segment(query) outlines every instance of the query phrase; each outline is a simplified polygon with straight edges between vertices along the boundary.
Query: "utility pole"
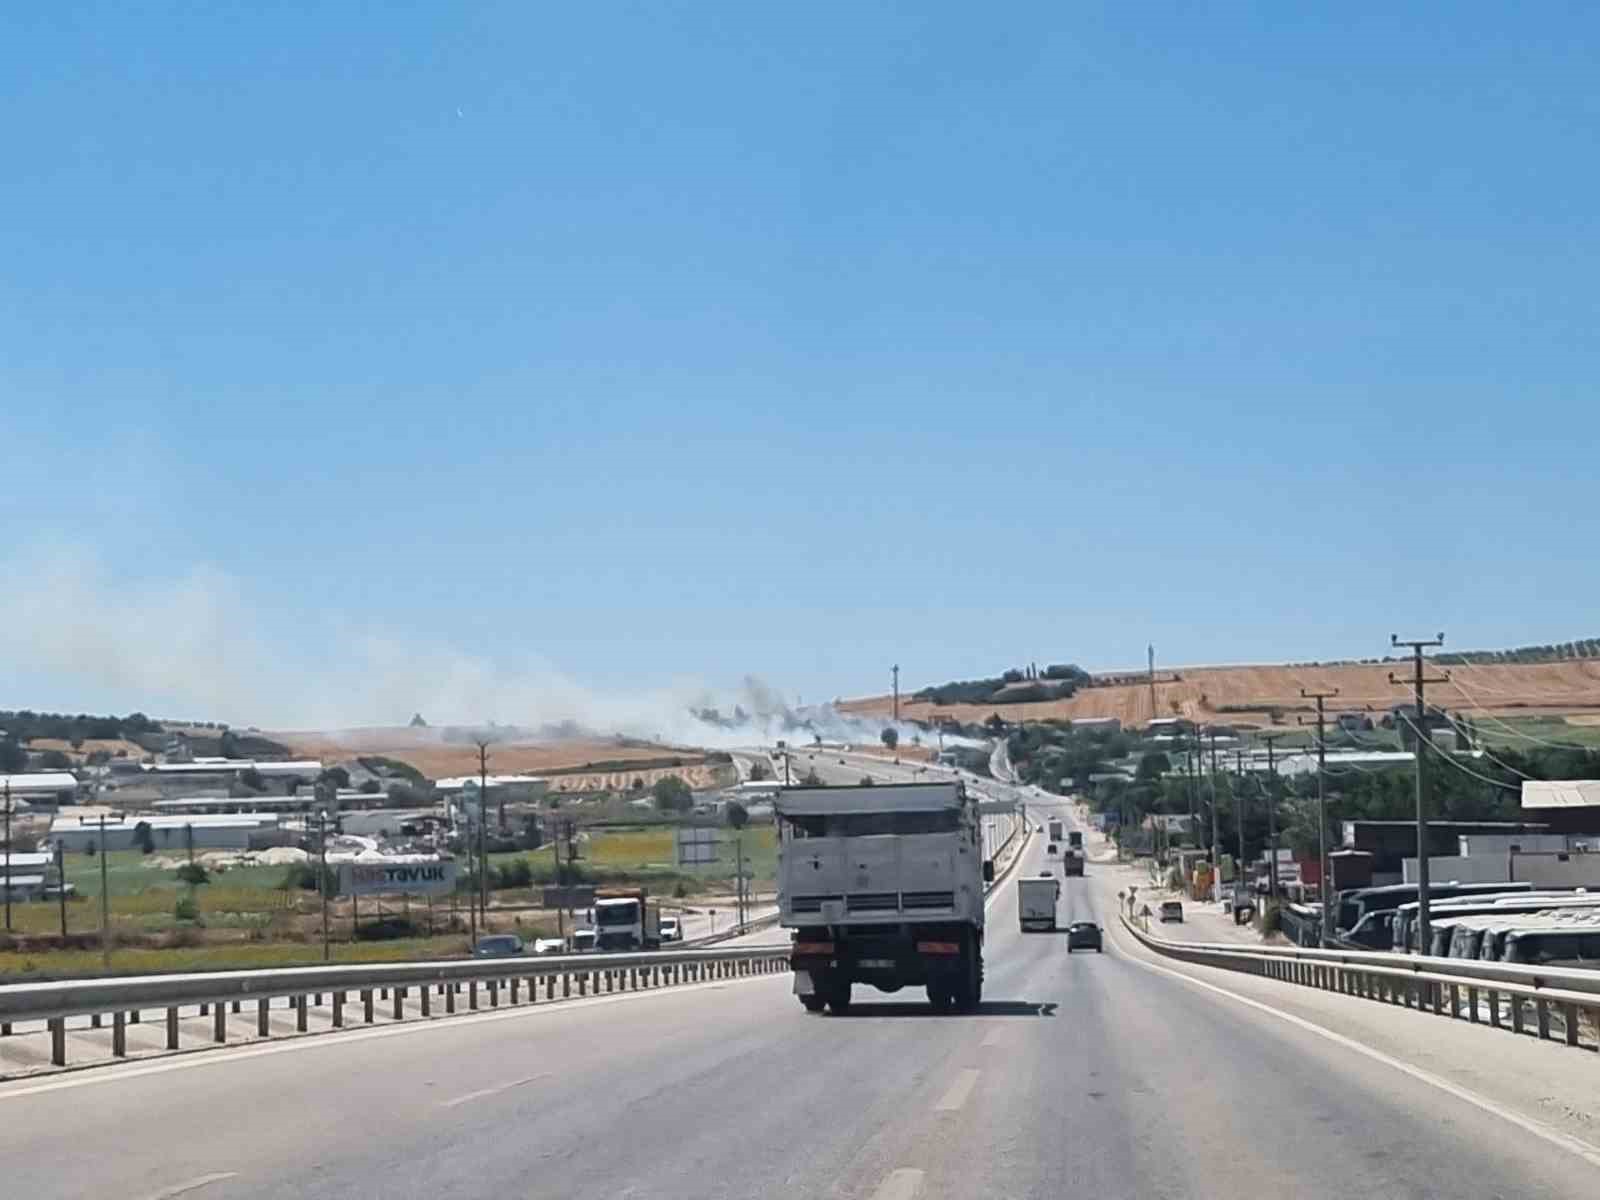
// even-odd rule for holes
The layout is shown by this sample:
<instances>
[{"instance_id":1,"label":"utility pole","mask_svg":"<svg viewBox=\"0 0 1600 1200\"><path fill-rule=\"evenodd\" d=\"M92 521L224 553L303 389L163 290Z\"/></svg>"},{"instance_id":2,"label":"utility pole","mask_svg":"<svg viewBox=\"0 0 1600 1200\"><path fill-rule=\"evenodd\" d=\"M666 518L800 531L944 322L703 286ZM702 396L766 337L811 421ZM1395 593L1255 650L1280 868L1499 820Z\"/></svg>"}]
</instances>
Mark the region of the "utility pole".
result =
<instances>
[{"instance_id":1,"label":"utility pole","mask_svg":"<svg viewBox=\"0 0 1600 1200\"><path fill-rule=\"evenodd\" d=\"M475 739L480 762L479 814L478 825L478 894L477 901L481 909L483 931L486 936L489 932L487 915L488 903L486 840L487 772L489 739ZM503 824L503 808L500 816Z\"/></svg>"},{"instance_id":2,"label":"utility pole","mask_svg":"<svg viewBox=\"0 0 1600 1200\"><path fill-rule=\"evenodd\" d=\"M900 719L899 699L898 678L900 670L898 664L892 665L893 689L893 720L897 725Z\"/></svg>"},{"instance_id":3,"label":"utility pole","mask_svg":"<svg viewBox=\"0 0 1600 1200\"><path fill-rule=\"evenodd\" d=\"M1429 850L1426 822L1426 773L1425 756L1428 740L1424 689L1426 684L1449 682L1448 674L1435 678L1424 678L1424 648L1442 647L1445 635L1441 632L1432 639L1403 640L1391 633L1391 647L1411 647L1413 658L1413 677L1411 683L1414 695L1415 711L1413 732L1416 739L1415 756L1415 793L1418 871L1417 875L1418 895L1417 925L1420 951L1425 954L1431 945ZM1392 685L1404 685L1391 671L1388 678Z\"/></svg>"},{"instance_id":4,"label":"utility pole","mask_svg":"<svg viewBox=\"0 0 1600 1200\"><path fill-rule=\"evenodd\" d=\"M100 883L101 949L103 966L109 969L110 961L108 883L108 872L106 858L106 841L105 837L106 819L105 812L100 812L98 820L100 837L99 835L98 853L100 861Z\"/></svg>"},{"instance_id":5,"label":"utility pole","mask_svg":"<svg viewBox=\"0 0 1600 1200\"><path fill-rule=\"evenodd\" d=\"M1214 729L1207 729L1211 745L1211 759L1209 781L1211 808L1211 854L1213 887L1212 892L1213 902L1220 902L1221 896L1220 867L1220 842L1216 767L1216 734ZM1197 727L1197 751L1201 756L1202 767L1204 764L1203 751L1198 751L1199 732Z\"/></svg>"},{"instance_id":6,"label":"utility pole","mask_svg":"<svg viewBox=\"0 0 1600 1200\"><path fill-rule=\"evenodd\" d=\"M1331 890L1330 868L1326 840L1325 749L1325 720L1324 701L1339 696L1339 688L1324 692L1311 692L1302 687L1300 691L1301 697L1315 700L1317 711L1316 718L1318 766L1317 781L1319 870L1320 875L1319 894L1321 913L1321 944L1326 945L1332 933L1331 920L1332 907L1330 902ZM1307 723L1302 716L1297 722L1302 725Z\"/></svg>"},{"instance_id":7,"label":"utility pole","mask_svg":"<svg viewBox=\"0 0 1600 1200\"><path fill-rule=\"evenodd\" d=\"M743 928L746 922L746 913L744 871L742 852L742 832L736 834L736 894L738 909L738 927Z\"/></svg>"},{"instance_id":8,"label":"utility pole","mask_svg":"<svg viewBox=\"0 0 1600 1200\"><path fill-rule=\"evenodd\" d=\"M1276 907L1279 900L1277 805L1277 778L1275 758L1275 742L1285 736L1287 732L1271 732L1260 735L1267 745L1269 784L1267 795L1267 803L1269 834L1269 894L1271 903Z\"/></svg>"},{"instance_id":9,"label":"utility pole","mask_svg":"<svg viewBox=\"0 0 1600 1200\"><path fill-rule=\"evenodd\" d=\"M57 870L57 882L60 929L61 938L65 939L68 934L64 863L64 848L58 840L54 848L55 865Z\"/></svg>"},{"instance_id":10,"label":"utility pole","mask_svg":"<svg viewBox=\"0 0 1600 1200\"><path fill-rule=\"evenodd\" d=\"M1245 842L1244 824L1243 749L1235 749L1236 776L1239 782L1233 798L1236 814L1238 841L1238 859L1236 865L1236 872L1239 884L1244 882Z\"/></svg>"},{"instance_id":11,"label":"utility pole","mask_svg":"<svg viewBox=\"0 0 1600 1200\"><path fill-rule=\"evenodd\" d=\"M9 775L4 782L4 798L5 876L4 880L5 892L4 904L5 928L9 934L12 930L12 845L11 832L12 802Z\"/></svg>"},{"instance_id":12,"label":"utility pole","mask_svg":"<svg viewBox=\"0 0 1600 1200\"><path fill-rule=\"evenodd\" d=\"M1153 642L1147 645L1147 666L1149 694L1151 709L1151 720L1155 720L1159 715L1156 704L1156 696L1154 662L1154 653Z\"/></svg>"},{"instance_id":13,"label":"utility pole","mask_svg":"<svg viewBox=\"0 0 1600 1200\"><path fill-rule=\"evenodd\" d=\"M318 814L319 832L319 890L322 902L323 952L324 962L331 958L329 918L329 906L330 902L327 873L327 825L328 817L326 809L321 809Z\"/></svg>"}]
</instances>

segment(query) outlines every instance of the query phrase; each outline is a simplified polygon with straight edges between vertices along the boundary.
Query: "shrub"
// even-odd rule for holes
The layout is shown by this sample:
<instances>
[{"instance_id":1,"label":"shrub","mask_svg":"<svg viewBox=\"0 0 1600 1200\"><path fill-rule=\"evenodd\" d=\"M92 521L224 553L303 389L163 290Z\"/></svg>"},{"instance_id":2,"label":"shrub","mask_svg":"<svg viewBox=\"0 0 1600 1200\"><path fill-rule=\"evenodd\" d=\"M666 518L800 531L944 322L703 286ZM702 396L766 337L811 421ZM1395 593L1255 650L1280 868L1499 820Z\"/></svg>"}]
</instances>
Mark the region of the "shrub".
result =
<instances>
[{"instance_id":1,"label":"shrub","mask_svg":"<svg viewBox=\"0 0 1600 1200\"><path fill-rule=\"evenodd\" d=\"M183 893L178 896L174 906L174 916L176 920L183 922L195 922L199 920L199 906L194 896L189 893Z\"/></svg>"},{"instance_id":2,"label":"shrub","mask_svg":"<svg viewBox=\"0 0 1600 1200\"><path fill-rule=\"evenodd\" d=\"M421 936L423 932L411 917L397 915L357 924L354 934L357 941L369 941L388 940Z\"/></svg>"},{"instance_id":3,"label":"shrub","mask_svg":"<svg viewBox=\"0 0 1600 1200\"><path fill-rule=\"evenodd\" d=\"M729 800L725 808L725 815L728 825L736 829L742 829L748 824L749 818L748 810L741 802L734 800Z\"/></svg>"},{"instance_id":4,"label":"shrub","mask_svg":"<svg viewBox=\"0 0 1600 1200\"><path fill-rule=\"evenodd\" d=\"M193 886L203 885L209 882L209 875L205 868L198 863L185 863L176 870L175 875L179 882Z\"/></svg>"}]
</instances>

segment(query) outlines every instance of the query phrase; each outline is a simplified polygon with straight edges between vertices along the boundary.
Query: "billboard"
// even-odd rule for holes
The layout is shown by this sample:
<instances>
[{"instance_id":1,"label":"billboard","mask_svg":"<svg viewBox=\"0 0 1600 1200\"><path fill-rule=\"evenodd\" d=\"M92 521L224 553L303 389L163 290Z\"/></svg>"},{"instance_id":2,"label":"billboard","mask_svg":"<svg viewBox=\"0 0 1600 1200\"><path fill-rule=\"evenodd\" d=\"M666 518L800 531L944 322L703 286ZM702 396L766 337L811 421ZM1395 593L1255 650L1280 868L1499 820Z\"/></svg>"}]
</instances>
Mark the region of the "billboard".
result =
<instances>
[{"instance_id":1,"label":"billboard","mask_svg":"<svg viewBox=\"0 0 1600 1200\"><path fill-rule=\"evenodd\" d=\"M339 868L339 890L341 894L358 896L402 893L416 895L448 895L456 889L457 865L453 860L415 862L366 862L341 864Z\"/></svg>"},{"instance_id":2,"label":"billboard","mask_svg":"<svg viewBox=\"0 0 1600 1200\"><path fill-rule=\"evenodd\" d=\"M678 827L674 829L674 837L677 864L681 866L710 864L718 861L719 830L714 827L699 826L695 827Z\"/></svg>"}]
</instances>

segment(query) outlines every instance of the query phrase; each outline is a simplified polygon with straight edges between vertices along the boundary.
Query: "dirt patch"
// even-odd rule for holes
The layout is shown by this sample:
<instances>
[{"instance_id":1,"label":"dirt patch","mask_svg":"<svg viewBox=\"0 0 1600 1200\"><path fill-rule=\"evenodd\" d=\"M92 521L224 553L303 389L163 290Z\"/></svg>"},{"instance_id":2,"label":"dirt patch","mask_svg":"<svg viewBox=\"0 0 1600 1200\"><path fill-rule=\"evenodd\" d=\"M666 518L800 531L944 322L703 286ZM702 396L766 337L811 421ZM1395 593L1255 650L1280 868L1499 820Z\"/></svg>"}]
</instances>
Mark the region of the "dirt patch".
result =
<instances>
[{"instance_id":1,"label":"dirt patch","mask_svg":"<svg viewBox=\"0 0 1600 1200\"><path fill-rule=\"evenodd\" d=\"M951 718L965 722L980 722L996 711L1004 718L1033 720L1116 717L1126 725L1141 725L1154 718L1178 716L1210 722L1271 723L1273 708L1285 714L1309 707L1299 690L1340 690L1329 711L1361 711L1379 714L1408 698L1404 687L1389 684L1389 672L1404 673L1401 662L1339 666L1293 666L1271 665L1177 668L1177 681L1156 681L1154 705L1148 684L1130 684L1082 689L1070 699L1017 704L956 704L940 706L901 698L901 714L904 719L926 721ZM1452 665L1448 669L1452 681L1429 687L1429 701L1449 709L1480 710L1502 715L1555 715L1590 710L1580 723L1600 723L1600 661L1582 660L1543 664ZM841 703L842 711L879 717L892 712L892 696L879 696Z\"/></svg>"},{"instance_id":2,"label":"dirt patch","mask_svg":"<svg viewBox=\"0 0 1600 1200\"><path fill-rule=\"evenodd\" d=\"M337 731L282 731L266 735L290 747L293 754L319 758L326 762L343 762L366 756L386 757L407 763L431 780L477 773L478 751L470 741L452 741L436 730L388 727ZM595 776L622 778L624 788L632 778L624 764L634 760L666 768L666 773L682 773L705 764L703 752L661 745L582 738L567 740L506 740L490 746L489 770L496 774L578 772L593 765ZM682 766L668 766L676 758Z\"/></svg>"}]
</instances>

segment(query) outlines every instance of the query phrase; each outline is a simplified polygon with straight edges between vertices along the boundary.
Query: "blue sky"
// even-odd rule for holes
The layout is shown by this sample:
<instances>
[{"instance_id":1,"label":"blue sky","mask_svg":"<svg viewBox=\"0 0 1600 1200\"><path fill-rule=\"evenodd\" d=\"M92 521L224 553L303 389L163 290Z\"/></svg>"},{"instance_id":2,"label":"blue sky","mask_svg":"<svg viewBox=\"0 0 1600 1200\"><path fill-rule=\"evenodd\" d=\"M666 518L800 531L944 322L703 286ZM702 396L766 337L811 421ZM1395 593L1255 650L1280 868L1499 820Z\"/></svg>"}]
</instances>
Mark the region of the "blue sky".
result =
<instances>
[{"instance_id":1,"label":"blue sky","mask_svg":"<svg viewBox=\"0 0 1600 1200\"><path fill-rule=\"evenodd\" d=\"M1151 640L1169 664L1381 654L1388 632L1445 630L1460 648L1595 635L1596 288L1596 14L1587 6L1409 5L1404 14L1342 5L712 5L114 5L13 13L0 50L0 119L10 171L0 198L0 452L14 513L0 565L35 597L5 601L6 704L171 712L209 705L229 719L401 720L427 701L510 721L531 696L730 686L749 672L807 700L882 690L895 660L912 686L1035 660L1130 666ZM385 646L394 682L337 700L375 643ZM439 698L394 664L470 663Z\"/></svg>"}]
</instances>

